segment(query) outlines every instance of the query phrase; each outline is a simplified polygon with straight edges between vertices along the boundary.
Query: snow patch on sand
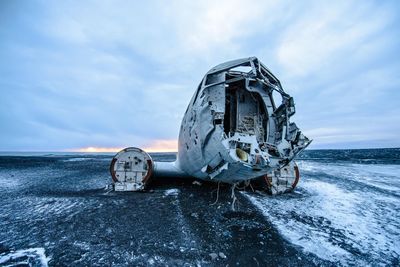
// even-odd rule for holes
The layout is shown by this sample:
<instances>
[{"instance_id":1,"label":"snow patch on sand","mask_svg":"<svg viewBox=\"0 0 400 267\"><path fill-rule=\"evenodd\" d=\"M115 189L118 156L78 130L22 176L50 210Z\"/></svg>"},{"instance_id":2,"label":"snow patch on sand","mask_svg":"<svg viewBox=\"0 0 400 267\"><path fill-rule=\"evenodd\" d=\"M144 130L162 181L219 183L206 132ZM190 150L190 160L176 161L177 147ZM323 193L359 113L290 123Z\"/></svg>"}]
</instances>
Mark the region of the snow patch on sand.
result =
<instances>
[{"instance_id":1,"label":"snow patch on sand","mask_svg":"<svg viewBox=\"0 0 400 267\"><path fill-rule=\"evenodd\" d=\"M180 190L178 189L169 189L164 192L164 196L177 196L179 194Z\"/></svg>"},{"instance_id":2,"label":"snow patch on sand","mask_svg":"<svg viewBox=\"0 0 400 267\"><path fill-rule=\"evenodd\" d=\"M394 260L400 256L400 227L398 219L394 220L399 212L398 197L378 190L364 190L366 181L373 179L369 176L379 173L390 174L392 170L386 171L380 168L374 169L365 168L348 164L347 166L328 166L316 163L317 167L308 162L303 170L305 174L299 185L298 193L270 197L247 193L243 193L271 222L288 241L303 248L307 252L312 253L325 260L344 265L359 265L392 264ZM335 182L328 174L338 178ZM394 186L393 191L397 191L398 187ZM337 170L344 170L341 174ZM359 178L362 173L363 179Z\"/></svg>"},{"instance_id":3,"label":"snow patch on sand","mask_svg":"<svg viewBox=\"0 0 400 267\"><path fill-rule=\"evenodd\" d=\"M301 172L306 172L315 175L322 174L326 174L337 177L341 180L353 181L371 186L380 189L387 190L400 196L400 174L400 170L399 165L379 164L363 164L329 163L325 163L304 161L300 161L298 164Z\"/></svg>"},{"instance_id":4,"label":"snow patch on sand","mask_svg":"<svg viewBox=\"0 0 400 267\"><path fill-rule=\"evenodd\" d=\"M66 159L62 161L64 162L73 162L86 161L93 160L96 158L69 158L71 159Z\"/></svg>"},{"instance_id":5,"label":"snow patch on sand","mask_svg":"<svg viewBox=\"0 0 400 267\"><path fill-rule=\"evenodd\" d=\"M44 248L31 248L27 249L19 250L0 254L0 266L36 266L47 267L49 262L50 258L46 257Z\"/></svg>"}]
</instances>

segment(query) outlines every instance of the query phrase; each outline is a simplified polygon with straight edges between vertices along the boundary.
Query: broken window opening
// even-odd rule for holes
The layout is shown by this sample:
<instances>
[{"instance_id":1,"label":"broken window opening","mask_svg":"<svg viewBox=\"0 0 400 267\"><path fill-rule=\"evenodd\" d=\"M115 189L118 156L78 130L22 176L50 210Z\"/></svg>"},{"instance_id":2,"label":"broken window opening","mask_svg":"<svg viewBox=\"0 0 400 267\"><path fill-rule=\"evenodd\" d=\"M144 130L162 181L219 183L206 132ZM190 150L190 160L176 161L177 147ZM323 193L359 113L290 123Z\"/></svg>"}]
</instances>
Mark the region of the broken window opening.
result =
<instances>
[{"instance_id":1,"label":"broken window opening","mask_svg":"<svg viewBox=\"0 0 400 267\"><path fill-rule=\"evenodd\" d=\"M268 116L265 104L260 94L254 92L250 92L247 90L243 81L237 81L226 87L225 109L224 120L224 131L227 136L233 136L236 132L248 134L256 136L258 142L265 142L267 138Z\"/></svg>"},{"instance_id":2,"label":"broken window opening","mask_svg":"<svg viewBox=\"0 0 400 267\"><path fill-rule=\"evenodd\" d=\"M270 97L272 98L272 103L273 103L275 108L273 109L276 109L282 104L283 100L281 93L277 92L279 91L273 90Z\"/></svg>"},{"instance_id":3,"label":"broken window opening","mask_svg":"<svg viewBox=\"0 0 400 267\"><path fill-rule=\"evenodd\" d=\"M239 72L243 73L248 74L251 72L252 72L252 67L250 66L239 66L234 68L233 68L228 71L233 72Z\"/></svg>"},{"instance_id":4,"label":"broken window opening","mask_svg":"<svg viewBox=\"0 0 400 267\"><path fill-rule=\"evenodd\" d=\"M214 121L214 125L219 125L223 123L223 120L221 119L215 119Z\"/></svg>"},{"instance_id":5,"label":"broken window opening","mask_svg":"<svg viewBox=\"0 0 400 267\"><path fill-rule=\"evenodd\" d=\"M224 131L227 136L231 136L235 131L236 127L237 107L237 103L236 90L233 85L231 85L227 87L226 88L225 104L224 123Z\"/></svg>"},{"instance_id":6,"label":"broken window opening","mask_svg":"<svg viewBox=\"0 0 400 267\"><path fill-rule=\"evenodd\" d=\"M205 86L218 82L218 78L220 74L218 73L214 74L210 74L206 76L205 85Z\"/></svg>"}]
</instances>

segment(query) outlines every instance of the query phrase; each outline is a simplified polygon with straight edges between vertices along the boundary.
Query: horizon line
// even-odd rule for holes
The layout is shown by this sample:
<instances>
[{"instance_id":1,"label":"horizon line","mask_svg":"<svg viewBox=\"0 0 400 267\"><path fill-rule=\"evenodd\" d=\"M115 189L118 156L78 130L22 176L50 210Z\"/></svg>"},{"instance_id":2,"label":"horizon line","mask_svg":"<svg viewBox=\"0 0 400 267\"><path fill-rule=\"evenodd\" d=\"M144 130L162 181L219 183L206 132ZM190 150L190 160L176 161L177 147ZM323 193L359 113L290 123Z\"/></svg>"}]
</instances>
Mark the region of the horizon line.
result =
<instances>
[{"instance_id":1,"label":"horizon line","mask_svg":"<svg viewBox=\"0 0 400 267\"><path fill-rule=\"evenodd\" d=\"M113 153L117 153L122 150L122 149L117 151L117 150L113 151L109 150L105 151L91 151L69 150L0 150L0 153L75 153L88 154ZM358 150L379 149L400 149L400 147L371 147L369 148L308 148L305 150ZM146 151L145 149L141 149L148 153L178 153L178 151Z\"/></svg>"}]
</instances>

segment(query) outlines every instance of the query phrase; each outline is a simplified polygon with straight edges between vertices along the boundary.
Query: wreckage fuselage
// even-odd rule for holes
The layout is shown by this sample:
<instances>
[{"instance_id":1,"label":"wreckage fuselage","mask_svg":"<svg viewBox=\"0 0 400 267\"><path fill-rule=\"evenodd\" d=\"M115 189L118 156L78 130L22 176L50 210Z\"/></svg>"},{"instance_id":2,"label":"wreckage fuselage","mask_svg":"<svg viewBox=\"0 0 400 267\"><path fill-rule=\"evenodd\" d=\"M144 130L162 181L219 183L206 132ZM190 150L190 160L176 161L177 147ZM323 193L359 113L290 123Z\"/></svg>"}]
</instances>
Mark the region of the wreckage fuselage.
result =
<instances>
[{"instance_id":1,"label":"wreckage fuselage","mask_svg":"<svg viewBox=\"0 0 400 267\"><path fill-rule=\"evenodd\" d=\"M213 68L206 74L200 83L186 110L182 122L179 135L177 160L172 163L165 163L153 162L148 154L141 150L134 148L129 148L120 152L114 158L110 169L115 185L125 189L128 181L126 174L131 169L136 167L138 171L132 171L131 183L137 183L135 190L143 189L149 180L164 176L191 177L219 182L234 183L249 181L253 179L263 179L272 193L279 193L288 191L294 188L298 180L299 172L293 160L295 156L309 144L310 140L304 136L290 118L295 112L294 99L284 92L278 79L256 58L252 57L224 63ZM129 161L135 157L142 159L139 163Z\"/></svg>"}]
</instances>

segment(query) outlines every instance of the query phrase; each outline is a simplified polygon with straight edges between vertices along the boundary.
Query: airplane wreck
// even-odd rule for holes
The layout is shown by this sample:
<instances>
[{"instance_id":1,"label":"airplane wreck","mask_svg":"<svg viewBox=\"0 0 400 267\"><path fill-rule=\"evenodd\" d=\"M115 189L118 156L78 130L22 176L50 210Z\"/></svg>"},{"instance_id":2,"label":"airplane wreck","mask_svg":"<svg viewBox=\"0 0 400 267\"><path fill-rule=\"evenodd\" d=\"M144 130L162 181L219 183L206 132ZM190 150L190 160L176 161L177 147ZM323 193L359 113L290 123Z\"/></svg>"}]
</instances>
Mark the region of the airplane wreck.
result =
<instances>
[{"instance_id":1,"label":"airplane wreck","mask_svg":"<svg viewBox=\"0 0 400 267\"><path fill-rule=\"evenodd\" d=\"M221 182L236 185L242 183L247 185L254 182L260 184L271 194L278 194L292 191L296 186L299 180L299 170L294 160L295 156L305 149L312 141L304 136L294 122L290 122L290 118L295 112L295 106L293 98L284 91L279 80L255 57L251 57L227 62L214 67L205 74L194 94L185 112L180 129L178 144L178 154L175 162L155 162L149 154L139 148L131 147L124 149L115 155L111 163L110 168L114 191L143 191L152 180L164 177L175 177L180 178L191 177L208 181Z\"/></svg>"}]
</instances>

